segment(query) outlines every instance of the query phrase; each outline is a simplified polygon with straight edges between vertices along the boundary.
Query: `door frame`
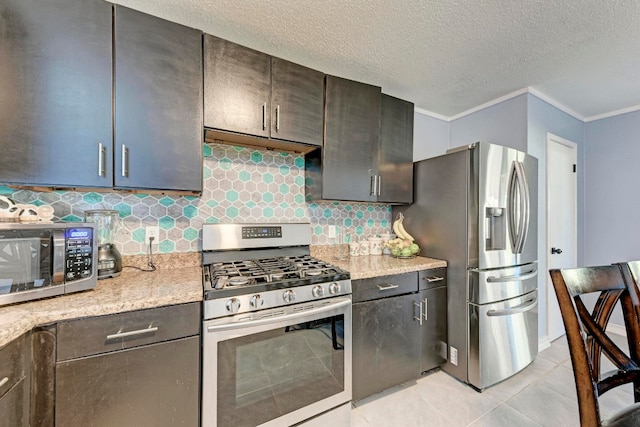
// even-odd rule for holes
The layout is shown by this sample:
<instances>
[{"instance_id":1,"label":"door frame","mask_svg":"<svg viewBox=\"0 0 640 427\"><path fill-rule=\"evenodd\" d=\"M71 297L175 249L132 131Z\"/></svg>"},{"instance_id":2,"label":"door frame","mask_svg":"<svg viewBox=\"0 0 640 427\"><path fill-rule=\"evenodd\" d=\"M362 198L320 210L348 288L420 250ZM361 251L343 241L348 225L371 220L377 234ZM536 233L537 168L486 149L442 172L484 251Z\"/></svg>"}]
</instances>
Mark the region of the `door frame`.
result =
<instances>
[{"instance_id":1,"label":"door frame","mask_svg":"<svg viewBox=\"0 0 640 427\"><path fill-rule=\"evenodd\" d=\"M549 150L550 144L560 144L571 149L573 153L573 160L577 166L578 156L578 145L574 142L548 132L546 134L545 156L546 162L545 168L546 190L545 210L546 226L546 242L545 255L547 271L549 268L550 262L550 244L549 209L550 174L549 165ZM578 179L576 170L574 177L575 185L574 200L575 206L573 222L573 236L572 247L574 256L573 265L577 266L578 232ZM549 276L547 274L546 281L546 294L547 299L546 308L546 337L549 341L550 321L550 305L549 300L555 296L555 291Z\"/></svg>"}]
</instances>

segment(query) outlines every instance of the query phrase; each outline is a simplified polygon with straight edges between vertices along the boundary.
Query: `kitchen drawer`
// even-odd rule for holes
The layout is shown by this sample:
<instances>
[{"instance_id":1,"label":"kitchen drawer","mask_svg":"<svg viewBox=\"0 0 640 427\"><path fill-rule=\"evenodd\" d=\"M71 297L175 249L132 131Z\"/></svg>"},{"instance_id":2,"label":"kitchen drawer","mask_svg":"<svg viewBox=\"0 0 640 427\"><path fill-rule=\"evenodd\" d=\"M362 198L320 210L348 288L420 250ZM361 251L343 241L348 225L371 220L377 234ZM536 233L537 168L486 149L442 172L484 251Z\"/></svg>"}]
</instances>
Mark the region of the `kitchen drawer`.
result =
<instances>
[{"instance_id":1,"label":"kitchen drawer","mask_svg":"<svg viewBox=\"0 0 640 427\"><path fill-rule=\"evenodd\" d=\"M447 282L447 271L446 267L442 267L444 268L439 268L424 270L418 272L419 276L419 291L438 287L442 286L446 286Z\"/></svg>"},{"instance_id":2,"label":"kitchen drawer","mask_svg":"<svg viewBox=\"0 0 640 427\"><path fill-rule=\"evenodd\" d=\"M4 347L0 349L0 397L6 393L25 376L27 357L27 334L26 334L12 341Z\"/></svg>"},{"instance_id":3,"label":"kitchen drawer","mask_svg":"<svg viewBox=\"0 0 640 427\"><path fill-rule=\"evenodd\" d=\"M65 321L58 323L57 336L57 360L59 361L140 346L199 334L201 324L200 303L191 303L123 313Z\"/></svg>"},{"instance_id":4,"label":"kitchen drawer","mask_svg":"<svg viewBox=\"0 0 640 427\"><path fill-rule=\"evenodd\" d=\"M366 279L357 280L353 281L353 302L360 302L408 293L417 292L418 288L418 276L417 272L377 277Z\"/></svg>"}]
</instances>

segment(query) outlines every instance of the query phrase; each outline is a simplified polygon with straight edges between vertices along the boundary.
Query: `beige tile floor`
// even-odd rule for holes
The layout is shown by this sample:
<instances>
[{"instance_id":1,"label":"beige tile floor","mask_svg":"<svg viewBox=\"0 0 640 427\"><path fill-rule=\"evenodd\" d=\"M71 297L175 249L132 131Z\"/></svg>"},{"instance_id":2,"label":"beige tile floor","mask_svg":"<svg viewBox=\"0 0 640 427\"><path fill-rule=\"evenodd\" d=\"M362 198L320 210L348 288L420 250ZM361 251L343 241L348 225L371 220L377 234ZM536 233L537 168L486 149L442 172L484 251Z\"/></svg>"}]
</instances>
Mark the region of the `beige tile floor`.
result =
<instances>
[{"instance_id":1,"label":"beige tile floor","mask_svg":"<svg viewBox=\"0 0 640 427\"><path fill-rule=\"evenodd\" d=\"M534 362L523 371L505 381L487 389L483 393L479 393L440 370L428 374L414 382L407 383L357 402L352 411L352 427L376 427L483 426L499 427L560 426L579 426L578 406L573 375L566 338L561 337L540 353ZM601 411L604 418L609 417L623 407L634 402L630 384L611 391L601 397ZM625 338L618 336L615 340L621 348L626 348ZM603 357L603 372L612 369L612 365Z\"/></svg>"}]
</instances>

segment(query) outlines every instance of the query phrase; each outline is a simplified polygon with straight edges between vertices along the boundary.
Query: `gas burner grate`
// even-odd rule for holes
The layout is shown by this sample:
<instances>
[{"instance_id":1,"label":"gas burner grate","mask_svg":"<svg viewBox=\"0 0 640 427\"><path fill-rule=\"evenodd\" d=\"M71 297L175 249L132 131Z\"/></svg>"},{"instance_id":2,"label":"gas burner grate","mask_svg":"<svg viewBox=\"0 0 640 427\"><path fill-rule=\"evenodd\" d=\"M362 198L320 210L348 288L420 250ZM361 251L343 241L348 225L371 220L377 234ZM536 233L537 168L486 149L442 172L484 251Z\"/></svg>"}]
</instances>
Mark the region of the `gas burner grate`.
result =
<instances>
[{"instance_id":1,"label":"gas burner grate","mask_svg":"<svg viewBox=\"0 0 640 427\"><path fill-rule=\"evenodd\" d=\"M300 255L236 261L216 262L203 266L205 273L205 280L211 282L211 287L215 289L279 283L313 277L319 277L337 274L340 270L323 261L314 258L308 255Z\"/></svg>"}]
</instances>

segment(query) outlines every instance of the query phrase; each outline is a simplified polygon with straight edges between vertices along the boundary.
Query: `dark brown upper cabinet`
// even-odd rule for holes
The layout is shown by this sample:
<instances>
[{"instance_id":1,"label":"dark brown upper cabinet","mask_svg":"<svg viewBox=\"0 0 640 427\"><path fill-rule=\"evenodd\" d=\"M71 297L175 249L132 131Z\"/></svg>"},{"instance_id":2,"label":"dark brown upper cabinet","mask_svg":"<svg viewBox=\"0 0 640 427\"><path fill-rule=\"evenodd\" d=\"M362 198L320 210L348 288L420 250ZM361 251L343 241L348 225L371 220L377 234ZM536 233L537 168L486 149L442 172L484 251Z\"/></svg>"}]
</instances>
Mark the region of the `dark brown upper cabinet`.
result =
<instances>
[{"instance_id":1,"label":"dark brown upper cabinet","mask_svg":"<svg viewBox=\"0 0 640 427\"><path fill-rule=\"evenodd\" d=\"M0 183L21 185L112 187L112 168L112 5L102 0L0 0L0 152Z\"/></svg>"},{"instance_id":2,"label":"dark brown upper cabinet","mask_svg":"<svg viewBox=\"0 0 640 427\"><path fill-rule=\"evenodd\" d=\"M306 170L306 197L308 201L329 200L407 204L412 203L413 104L382 94L378 87L333 76L326 76L325 137L322 151L308 154L305 158Z\"/></svg>"},{"instance_id":3,"label":"dark brown upper cabinet","mask_svg":"<svg viewBox=\"0 0 640 427\"><path fill-rule=\"evenodd\" d=\"M410 204L413 200L413 142L414 104L382 93L381 104L380 129L380 141L378 147L378 192L377 201L382 203L397 204Z\"/></svg>"},{"instance_id":4,"label":"dark brown upper cabinet","mask_svg":"<svg viewBox=\"0 0 640 427\"><path fill-rule=\"evenodd\" d=\"M323 133L324 74L319 72L236 44L205 33L204 41L204 125L207 130L204 137L211 142L226 142L244 145L282 149L306 153L322 145Z\"/></svg>"},{"instance_id":5,"label":"dark brown upper cabinet","mask_svg":"<svg viewBox=\"0 0 640 427\"><path fill-rule=\"evenodd\" d=\"M115 88L115 140L114 144L115 160L115 187L202 192L202 99L203 95L202 74L202 32L131 9L116 5L114 14L115 68L114 80Z\"/></svg>"},{"instance_id":6,"label":"dark brown upper cabinet","mask_svg":"<svg viewBox=\"0 0 640 427\"><path fill-rule=\"evenodd\" d=\"M202 188L202 49L201 32L139 12L98 0L0 0L0 170L0 182L4 184L56 188L108 188L200 192Z\"/></svg>"}]
</instances>

